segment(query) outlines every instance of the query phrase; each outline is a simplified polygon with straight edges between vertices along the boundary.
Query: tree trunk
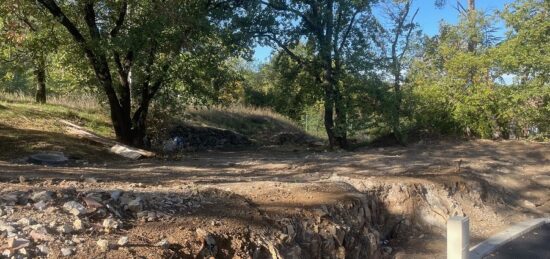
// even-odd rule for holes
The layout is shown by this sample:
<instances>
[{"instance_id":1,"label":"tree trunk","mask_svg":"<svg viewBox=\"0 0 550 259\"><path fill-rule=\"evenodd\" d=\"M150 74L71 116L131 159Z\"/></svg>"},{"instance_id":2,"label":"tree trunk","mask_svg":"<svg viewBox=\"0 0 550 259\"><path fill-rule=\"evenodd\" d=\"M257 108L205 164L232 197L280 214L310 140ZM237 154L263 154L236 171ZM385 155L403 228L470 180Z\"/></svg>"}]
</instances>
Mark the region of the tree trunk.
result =
<instances>
[{"instance_id":1,"label":"tree trunk","mask_svg":"<svg viewBox=\"0 0 550 259\"><path fill-rule=\"evenodd\" d=\"M324 102L324 123L330 147L333 148L337 146L344 149L348 147L347 136L347 125L346 110L342 96L338 87L332 76L325 75L323 82L325 95Z\"/></svg>"},{"instance_id":2,"label":"tree trunk","mask_svg":"<svg viewBox=\"0 0 550 259\"><path fill-rule=\"evenodd\" d=\"M331 148L332 148L336 145L337 145L335 138L334 129L334 123L333 116L334 112L333 97L333 92L329 85L325 82L325 86L324 111L324 122L325 128L329 142L330 149Z\"/></svg>"},{"instance_id":3,"label":"tree trunk","mask_svg":"<svg viewBox=\"0 0 550 259\"><path fill-rule=\"evenodd\" d=\"M46 75L45 66L44 62L40 61L36 66L34 72L36 80L36 86L35 101L39 103L46 103Z\"/></svg>"},{"instance_id":4,"label":"tree trunk","mask_svg":"<svg viewBox=\"0 0 550 259\"><path fill-rule=\"evenodd\" d=\"M114 105L110 99L109 101L110 105L110 112L111 118L117 141L118 141L124 144L131 145L133 144L133 136L131 128L131 120L124 112L122 108L118 105L118 101Z\"/></svg>"},{"instance_id":5,"label":"tree trunk","mask_svg":"<svg viewBox=\"0 0 550 259\"><path fill-rule=\"evenodd\" d=\"M399 143L403 143L403 137L401 133L400 125L401 107L402 100L401 96L400 77L400 72L398 72L394 74L394 86L393 84L394 92L394 102L393 113L391 116L392 131L395 138Z\"/></svg>"},{"instance_id":6,"label":"tree trunk","mask_svg":"<svg viewBox=\"0 0 550 259\"><path fill-rule=\"evenodd\" d=\"M475 0L468 0L468 10L470 11L475 10Z\"/></svg>"},{"instance_id":7,"label":"tree trunk","mask_svg":"<svg viewBox=\"0 0 550 259\"><path fill-rule=\"evenodd\" d=\"M117 140L128 145L142 145L143 140L140 136L145 134L146 127L144 123L146 112L142 113L138 116L143 123L139 124L134 130L131 114L131 96L129 86L127 70L120 79L122 83L122 91L119 99L114 87L106 51L102 48L93 48L88 39L84 37L79 29L63 12L54 0L36 0L40 3L54 16L61 25L63 25L72 36L75 42L80 45L92 67L99 82L99 83L107 97L110 109L110 115ZM103 39L96 21L96 14L94 8L94 1L84 1L84 17L89 33L90 39L99 42ZM125 9L118 20L114 31L111 32L111 36L115 37L117 31L124 21ZM152 98L151 94L148 99Z\"/></svg>"},{"instance_id":8,"label":"tree trunk","mask_svg":"<svg viewBox=\"0 0 550 259\"><path fill-rule=\"evenodd\" d=\"M334 97L335 115L336 115L335 122L335 140L338 146L345 149L348 148L347 133L347 124L346 107L339 88L336 81L335 84L333 88L334 93Z\"/></svg>"},{"instance_id":9,"label":"tree trunk","mask_svg":"<svg viewBox=\"0 0 550 259\"><path fill-rule=\"evenodd\" d=\"M470 28L472 31L475 30L475 21L476 17L475 10L476 12L475 5L475 0L468 0L468 7L467 14L471 28ZM474 39L472 35L468 40L468 47L467 47L469 52L472 53L474 52L477 45L476 39Z\"/></svg>"},{"instance_id":10,"label":"tree trunk","mask_svg":"<svg viewBox=\"0 0 550 259\"><path fill-rule=\"evenodd\" d=\"M94 60L93 66L97 76L108 99L110 110L110 114L117 141L129 145L133 145L132 122L130 115L127 111L130 107L123 107L123 105L128 105L131 103L126 100L119 100L113 86L113 81L110 72L106 57L101 54L98 59Z\"/></svg>"},{"instance_id":11,"label":"tree trunk","mask_svg":"<svg viewBox=\"0 0 550 259\"><path fill-rule=\"evenodd\" d=\"M321 63L322 71L321 77L324 91L325 91L325 115L324 113L325 127L330 146L332 149L335 145L341 148L347 148L347 141L346 110L338 86L338 76L334 73L340 73L339 69L334 69L333 64L336 61L332 54L332 49L337 42L334 41L334 22L333 24L334 16L333 9L334 1L328 1L326 11L324 15L326 16L325 33L326 34L318 36L319 44L319 55Z\"/></svg>"}]
</instances>

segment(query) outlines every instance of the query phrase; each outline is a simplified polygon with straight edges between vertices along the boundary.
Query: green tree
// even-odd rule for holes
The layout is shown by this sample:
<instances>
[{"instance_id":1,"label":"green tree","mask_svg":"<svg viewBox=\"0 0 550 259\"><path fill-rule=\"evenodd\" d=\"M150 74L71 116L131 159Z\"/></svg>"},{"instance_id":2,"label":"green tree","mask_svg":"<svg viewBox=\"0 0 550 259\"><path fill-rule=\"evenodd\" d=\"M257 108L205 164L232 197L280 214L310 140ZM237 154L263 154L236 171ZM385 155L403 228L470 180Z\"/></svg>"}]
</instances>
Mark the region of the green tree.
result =
<instances>
[{"instance_id":1,"label":"green tree","mask_svg":"<svg viewBox=\"0 0 550 259\"><path fill-rule=\"evenodd\" d=\"M374 1L343 1L336 0L320 1L259 1L262 7L257 25L253 30L264 42L282 50L297 63L315 79L315 84L323 90L324 120L325 128L330 146L347 147L348 122L345 92L344 77L350 71L366 73L366 67L371 64L371 60L364 62L369 57L371 39L369 34L378 29L378 25L371 12L371 5ZM307 56L303 56L293 50L300 44L305 44Z\"/></svg>"},{"instance_id":2,"label":"green tree","mask_svg":"<svg viewBox=\"0 0 550 259\"><path fill-rule=\"evenodd\" d=\"M269 107L282 114L296 121L300 121L301 117L305 115L306 110L320 100L322 95L322 90L315 86L315 78L310 75L307 71L303 70L301 65L283 52L276 52L269 62L260 66L257 71L249 69L246 78L248 84L246 88L246 103L251 105ZM303 45L298 45L293 51L303 56L307 55Z\"/></svg>"},{"instance_id":3,"label":"green tree","mask_svg":"<svg viewBox=\"0 0 550 259\"><path fill-rule=\"evenodd\" d=\"M429 39L425 39L423 55L415 61L410 73L412 86L417 97L416 117L420 128L444 129L443 133L450 132L464 132L468 135L486 137L499 136L505 126L500 117L498 91L498 86L495 82L499 75L494 71L494 64L490 51L494 46L494 39L491 35L494 30L492 18L477 12L473 12L474 16L470 13L462 13L458 26L442 25L439 35ZM473 41L475 48L471 49ZM442 112L449 113L443 116Z\"/></svg>"},{"instance_id":4,"label":"green tree","mask_svg":"<svg viewBox=\"0 0 550 259\"><path fill-rule=\"evenodd\" d=\"M541 134L548 134L550 130L550 57L547 53L550 53L550 2L541 0L521 0L508 5L500 14L506 24L508 31L506 39L493 50L492 54L496 61L500 73L514 76L515 80L505 90L509 97L503 108L507 117L517 128L514 134L518 136L525 135L530 127L538 128Z\"/></svg>"},{"instance_id":5,"label":"green tree","mask_svg":"<svg viewBox=\"0 0 550 259\"><path fill-rule=\"evenodd\" d=\"M37 11L31 7L32 3L16 0L5 0L0 5L0 15L2 19L0 30L0 46L3 63L9 62L13 64L12 67L18 67L22 68L31 67L36 81L35 98L36 102L42 103L46 103L46 83L48 59L55 52L61 41L56 37L55 32L56 28L55 23L45 20L43 13Z\"/></svg>"},{"instance_id":6,"label":"green tree","mask_svg":"<svg viewBox=\"0 0 550 259\"><path fill-rule=\"evenodd\" d=\"M388 61L388 69L392 81L393 95L392 108L390 114L390 123L394 137L401 143L405 142L400 123L402 112L402 87L404 79L404 70L406 70L412 61L410 55L412 51L413 42L420 33L417 25L414 21L419 9L411 10L413 0L402 1L398 0L388 2L384 9L389 19L389 26L386 28L384 36L385 43L384 54Z\"/></svg>"},{"instance_id":7,"label":"green tree","mask_svg":"<svg viewBox=\"0 0 550 259\"><path fill-rule=\"evenodd\" d=\"M236 9L238 1L107 1L71 1L37 0L37 7L50 13L57 22L64 27L74 42L86 57L109 104L114 130L118 140L124 143L139 146L144 144L150 103L162 87L177 78L193 83L195 78L188 78L189 74L177 70L191 67L206 70L214 70L221 56L242 54L244 35L235 32L234 23L242 22Z\"/></svg>"}]
</instances>

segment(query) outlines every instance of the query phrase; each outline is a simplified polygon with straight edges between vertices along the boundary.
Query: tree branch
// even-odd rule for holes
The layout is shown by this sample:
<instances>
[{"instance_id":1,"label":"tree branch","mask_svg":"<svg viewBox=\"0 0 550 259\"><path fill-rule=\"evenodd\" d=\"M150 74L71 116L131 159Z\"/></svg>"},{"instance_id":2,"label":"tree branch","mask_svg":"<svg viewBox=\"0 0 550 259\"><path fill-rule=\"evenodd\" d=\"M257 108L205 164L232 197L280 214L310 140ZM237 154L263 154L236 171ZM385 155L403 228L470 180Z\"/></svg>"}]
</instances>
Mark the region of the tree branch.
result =
<instances>
[{"instance_id":1,"label":"tree branch","mask_svg":"<svg viewBox=\"0 0 550 259\"><path fill-rule=\"evenodd\" d=\"M64 26L73 37L76 42L82 47L86 56L89 60L93 68L97 78L99 79L109 100L112 109L115 108L120 109L121 105L118 99L115 91L112 86L112 81L107 60L104 54L100 52L98 56L89 45L87 41L72 21L67 17L56 3L55 0L35 0L42 4L57 20L60 23ZM93 4L89 2L85 6L85 19L90 31L92 38L99 39L99 31L95 19L95 13L93 9Z\"/></svg>"},{"instance_id":2,"label":"tree branch","mask_svg":"<svg viewBox=\"0 0 550 259\"><path fill-rule=\"evenodd\" d=\"M87 2L84 6L85 15L85 19L91 38L95 40L99 40L100 39L100 35L98 27L97 28L96 17L93 2L89 1L87 1Z\"/></svg>"},{"instance_id":3,"label":"tree branch","mask_svg":"<svg viewBox=\"0 0 550 259\"><path fill-rule=\"evenodd\" d=\"M341 51L345 43L346 42L350 32L353 27L353 25L355 22L356 17L360 12L362 10L358 9L353 15L347 28L344 34L340 43L340 45L338 48L338 52L342 52ZM338 44L336 41L335 44Z\"/></svg>"},{"instance_id":4,"label":"tree branch","mask_svg":"<svg viewBox=\"0 0 550 259\"><path fill-rule=\"evenodd\" d=\"M128 4L126 0L124 1L123 1L121 10L120 11L117 20L115 21L115 25L113 29L111 30L110 35L113 38L117 36L124 22L127 11Z\"/></svg>"},{"instance_id":5,"label":"tree branch","mask_svg":"<svg viewBox=\"0 0 550 259\"><path fill-rule=\"evenodd\" d=\"M414 24L414 20L419 11L419 9L417 9L411 19L410 23L411 25L405 39L405 45L402 52L399 56L400 61L403 57L409 46L410 42L410 36L412 35L412 31L413 31L415 27Z\"/></svg>"},{"instance_id":6,"label":"tree branch","mask_svg":"<svg viewBox=\"0 0 550 259\"><path fill-rule=\"evenodd\" d=\"M281 49L295 61L304 67L307 66L307 62L288 48L288 46L278 39L273 35L266 34L262 36L269 38L268 39L270 40L277 44Z\"/></svg>"},{"instance_id":7,"label":"tree branch","mask_svg":"<svg viewBox=\"0 0 550 259\"><path fill-rule=\"evenodd\" d=\"M28 19L26 16L22 16L24 17L20 17L21 21L27 25L31 31L36 32L38 31L37 27L29 20Z\"/></svg>"},{"instance_id":8,"label":"tree branch","mask_svg":"<svg viewBox=\"0 0 550 259\"><path fill-rule=\"evenodd\" d=\"M77 42L83 45L87 42L86 41L85 39L72 21L67 17L66 16L55 2L54 0L36 0L40 3L47 9L48 9L51 14L64 26Z\"/></svg>"},{"instance_id":9,"label":"tree branch","mask_svg":"<svg viewBox=\"0 0 550 259\"><path fill-rule=\"evenodd\" d=\"M278 5L273 3L269 1L261 1L259 2L274 9L280 11L286 11L294 14L302 18L307 25L311 27L312 30L318 33L320 32L320 28L308 17L303 13L295 9L289 7L285 5Z\"/></svg>"}]
</instances>

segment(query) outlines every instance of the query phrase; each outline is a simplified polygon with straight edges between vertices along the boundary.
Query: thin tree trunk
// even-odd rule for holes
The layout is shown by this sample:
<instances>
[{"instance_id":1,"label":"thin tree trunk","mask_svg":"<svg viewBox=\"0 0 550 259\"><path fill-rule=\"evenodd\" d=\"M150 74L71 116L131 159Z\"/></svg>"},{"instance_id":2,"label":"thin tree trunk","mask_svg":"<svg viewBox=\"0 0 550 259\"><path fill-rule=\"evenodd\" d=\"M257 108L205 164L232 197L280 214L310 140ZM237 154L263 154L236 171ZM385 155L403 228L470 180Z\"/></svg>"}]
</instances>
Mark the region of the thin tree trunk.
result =
<instances>
[{"instance_id":1,"label":"thin tree trunk","mask_svg":"<svg viewBox=\"0 0 550 259\"><path fill-rule=\"evenodd\" d=\"M475 0L468 0L468 10L470 11L475 10Z\"/></svg>"},{"instance_id":2,"label":"thin tree trunk","mask_svg":"<svg viewBox=\"0 0 550 259\"><path fill-rule=\"evenodd\" d=\"M331 148L332 148L337 144L335 139L334 128L334 123L333 116L334 112L333 99L333 92L329 85L328 84L327 86L325 81L325 85L324 112L324 122L325 128L329 142L330 149Z\"/></svg>"},{"instance_id":3,"label":"thin tree trunk","mask_svg":"<svg viewBox=\"0 0 550 259\"><path fill-rule=\"evenodd\" d=\"M334 42L334 22L333 24L334 16L333 9L334 1L328 1L325 16L326 16L325 35L319 36L320 48L320 56L323 69L322 76L322 84L324 85L325 95L325 112L324 116L325 122L325 126L329 140L330 147L333 148L335 145L341 148L347 148L346 119L346 112L338 86L337 76L334 74L340 72L333 69L333 62L334 60L331 51L337 42Z\"/></svg>"},{"instance_id":4,"label":"thin tree trunk","mask_svg":"<svg viewBox=\"0 0 550 259\"><path fill-rule=\"evenodd\" d=\"M476 17L475 10L476 12L475 5L475 0L468 0L468 6L467 15L470 20L469 22L472 27L471 30L475 30L475 21ZM468 50L471 54L472 53L474 52L477 45L476 39L474 39L471 35L470 38L468 40Z\"/></svg>"},{"instance_id":5,"label":"thin tree trunk","mask_svg":"<svg viewBox=\"0 0 550 259\"><path fill-rule=\"evenodd\" d=\"M45 66L44 62L40 61L36 66L34 72L36 80L36 86L35 101L39 103L46 103L46 75Z\"/></svg>"},{"instance_id":6,"label":"thin tree trunk","mask_svg":"<svg viewBox=\"0 0 550 259\"><path fill-rule=\"evenodd\" d=\"M347 134L347 124L346 107L339 88L336 81L333 89L334 93L335 115L336 116L335 121L335 140L338 146L345 149L348 147Z\"/></svg>"},{"instance_id":7,"label":"thin tree trunk","mask_svg":"<svg viewBox=\"0 0 550 259\"><path fill-rule=\"evenodd\" d=\"M399 84L398 81L394 82L394 92L395 96L394 105L394 109L392 117L392 128L393 134L397 141L401 143L403 141L401 133L400 125L401 107L401 93L400 84ZM397 75L395 80L399 80L398 76Z\"/></svg>"}]
</instances>

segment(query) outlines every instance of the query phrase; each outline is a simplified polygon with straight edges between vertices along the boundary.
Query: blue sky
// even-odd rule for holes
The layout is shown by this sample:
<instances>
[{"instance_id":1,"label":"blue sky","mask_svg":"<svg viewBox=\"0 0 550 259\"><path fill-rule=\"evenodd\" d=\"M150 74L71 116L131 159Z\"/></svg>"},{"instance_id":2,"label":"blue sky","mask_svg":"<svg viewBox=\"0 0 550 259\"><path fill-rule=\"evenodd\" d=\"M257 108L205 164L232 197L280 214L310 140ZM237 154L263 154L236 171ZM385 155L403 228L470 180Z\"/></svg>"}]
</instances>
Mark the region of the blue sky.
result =
<instances>
[{"instance_id":1,"label":"blue sky","mask_svg":"<svg viewBox=\"0 0 550 259\"><path fill-rule=\"evenodd\" d=\"M443 9L436 8L434 4L435 0L415 0L413 3L414 9L419 8L419 12L416 18L416 22L418 23L425 34L432 36L438 32L439 24L442 21L455 25L458 20L458 11L454 8L456 5L456 0L448 0L446 5ZM513 2L513 0L476 0L476 8L481 11L492 13L496 10L502 10L507 3ZM267 61L272 51L272 49L268 47L257 46L255 49L255 53L254 57L256 62L262 63ZM503 36L505 30L502 24L499 25L501 29L497 36ZM466 0L458 0L465 6L466 6Z\"/></svg>"}]
</instances>

